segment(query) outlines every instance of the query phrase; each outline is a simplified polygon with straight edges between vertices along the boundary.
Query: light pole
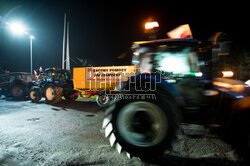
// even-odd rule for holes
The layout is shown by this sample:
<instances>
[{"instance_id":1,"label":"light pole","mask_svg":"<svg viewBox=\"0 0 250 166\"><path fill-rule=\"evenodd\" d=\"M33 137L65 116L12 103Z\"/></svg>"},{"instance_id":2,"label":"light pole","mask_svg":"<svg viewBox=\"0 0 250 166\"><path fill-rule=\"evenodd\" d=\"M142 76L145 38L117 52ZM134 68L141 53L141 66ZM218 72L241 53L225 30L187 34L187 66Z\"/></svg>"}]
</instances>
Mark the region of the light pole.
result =
<instances>
[{"instance_id":1,"label":"light pole","mask_svg":"<svg viewBox=\"0 0 250 166\"><path fill-rule=\"evenodd\" d=\"M30 70L32 75L33 71L32 66L33 66L32 61L32 41L34 38L35 37L31 35L30 37L29 35L30 41Z\"/></svg>"},{"instance_id":2,"label":"light pole","mask_svg":"<svg viewBox=\"0 0 250 166\"><path fill-rule=\"evenodd\" d=\"M12 23L6 22L6 25L8 25L11 31L16 35L24 34L28 36L29 36L30 42L30 73L32 74L33 72L32 65L33 67L32 62L32 41L34 38L34 36L29 34L25 29L27 29L20 23Z\"/></svg>"}]
</instances>

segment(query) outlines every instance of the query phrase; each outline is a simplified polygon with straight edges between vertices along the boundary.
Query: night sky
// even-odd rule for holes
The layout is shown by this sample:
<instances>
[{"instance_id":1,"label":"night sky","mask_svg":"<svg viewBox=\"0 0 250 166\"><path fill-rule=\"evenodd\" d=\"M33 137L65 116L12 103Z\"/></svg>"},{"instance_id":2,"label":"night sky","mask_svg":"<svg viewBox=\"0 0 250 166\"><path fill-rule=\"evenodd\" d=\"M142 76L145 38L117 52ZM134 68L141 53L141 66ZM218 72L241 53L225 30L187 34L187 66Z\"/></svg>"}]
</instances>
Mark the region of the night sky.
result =
<instances>
[{"instance_id":1,"label":"night sky","mask_svg":"<svg viewBox=\"0 0 250 166\"><path fill-rule=\"evenodd\" d=\"M233 42L248 49L250 28L249 21L249 11L247 2L243 3L230 2L218 4L218 1L202 1L198 3L177 1L169 3L171 1L103 1L78 1L28 0L0 0L0 66L5 69L12 71L30 71L30 53L29 51L30 45L28 36L15 36L9 32L4 22L9 21L19 20L29 28L27 31L35 36L33 43L33 69L38 69L41 65L43 68L52 67L61 67L63 28L64 12L66 11L70 26L70 57L78 63L71 62L71 66L79 66L77 58L87 59L87 63L94 66L115 65L126 65L130 62L116 58L121 54L127 51L133 41L146 40L147 36L144 33L143 26L146 20L150 17L158 21L160 25L159 38L166 38L166 33L176 27L182 24L190 24L194 38L204 40L208 39L215 32L221 31L227 33Z\"/></svg>"}]
</instances>

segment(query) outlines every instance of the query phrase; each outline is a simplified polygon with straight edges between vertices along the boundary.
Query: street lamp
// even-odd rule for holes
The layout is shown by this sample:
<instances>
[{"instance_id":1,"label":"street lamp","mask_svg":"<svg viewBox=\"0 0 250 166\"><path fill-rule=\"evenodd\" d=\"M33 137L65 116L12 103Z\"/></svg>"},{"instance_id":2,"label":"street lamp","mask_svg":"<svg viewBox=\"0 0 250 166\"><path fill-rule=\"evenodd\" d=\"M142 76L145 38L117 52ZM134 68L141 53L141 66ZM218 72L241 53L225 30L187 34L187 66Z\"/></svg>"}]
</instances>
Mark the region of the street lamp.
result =
<instances>
[{"instance_id":1,"label":"street lamp","mask_svg":"<svg viewBox=\"0 0 250 166\"><path fill-rule=\"evenodd\" d=\"M28 36L29 36L30 42L30 70L31 74L33 73L32 64L32 41L34 38L34 36L29 34L26 30L25 26L21 23L20 22L12 23L6 22L6 25L8 25L10 30L16 35L19 35L24 34Z\"/></svg>"}]
</instances>

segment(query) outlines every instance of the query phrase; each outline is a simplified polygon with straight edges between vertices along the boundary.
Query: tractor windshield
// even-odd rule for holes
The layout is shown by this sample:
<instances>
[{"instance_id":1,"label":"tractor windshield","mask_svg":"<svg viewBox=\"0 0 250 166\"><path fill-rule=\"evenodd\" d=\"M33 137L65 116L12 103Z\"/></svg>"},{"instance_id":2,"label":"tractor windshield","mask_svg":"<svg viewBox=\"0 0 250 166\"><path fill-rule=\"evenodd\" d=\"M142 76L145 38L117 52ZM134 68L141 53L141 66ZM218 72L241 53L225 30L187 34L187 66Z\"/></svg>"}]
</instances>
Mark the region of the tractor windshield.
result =
<instances>
[{"instance_id":1,"label":"tractor windshield","mask_svg":"<svg viewBox=\"0 0 250 166\"><path fill-rule=\"evenodd\" d=\"M47 77L48 79L59 80L63 82L64 82L70 79L70 76L68 72L66 71L58 71L51 70L47 71Z\"/></svg>"},{"instance_id":2,"label":"tractor windshield","mask_svg":"<svg viewBox=\"0 0 250 166\"><path fill-rule=\"evenodd\" d=\"M67 80L69 80L69 74L66 72L58 72L56 76L56 79L64 82Z\"/></svg>"},{"instance_id":3,"label":"tractor windshield","mask_svg":"<svg viewBox=\"0 0 250 166\"><path fill-rule=\"evenodd\" d=\"M173 46L175 47L167 46L163 46L158 48L157 48L156 52L152 53L154 56L152 57L155 65L155 69L159 71L163 71L170 74L175 74L188 75L193 72L199 72L198 63L198 59L196 51L191 47L179 47Z\"/></svg>"},{"instance_id":4,"label":"tractor windshield","mask_svg":"<svg viewBox=\"0 0 250 166\"><path fill-rule=\"evenodd\" d=\"M150 73L156 71L163 71L166 75L177 76L189 75L200 71L198 64L198 52L196 48L191 45L152 45L148 46L145 46L136 48L133 53L132 64L136 65L138 70L139 68L141 73Z\"/></svg>"},{"instance_id":5,"label":"tractor windshield","mask_svg":"<svg viewBox=\"0 0 250 166\"><path fill-rule=\"evenodd\" d=\"M32 81L32 75L30 74L31 75L27 74L21 75L22 78L21 79L28 81Z\"/></svg>"}]
</instances>

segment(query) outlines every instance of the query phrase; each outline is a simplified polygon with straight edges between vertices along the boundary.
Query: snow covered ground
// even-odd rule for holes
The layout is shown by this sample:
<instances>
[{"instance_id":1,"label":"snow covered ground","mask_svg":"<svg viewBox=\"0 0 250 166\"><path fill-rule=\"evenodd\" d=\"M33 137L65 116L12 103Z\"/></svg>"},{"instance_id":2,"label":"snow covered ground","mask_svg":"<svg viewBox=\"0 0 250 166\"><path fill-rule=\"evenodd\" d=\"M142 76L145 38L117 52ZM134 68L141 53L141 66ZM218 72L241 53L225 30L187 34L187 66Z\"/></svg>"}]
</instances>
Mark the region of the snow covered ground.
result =
<instances>
[{"instance_id":1,"label":"snow covered ground","mask_svg":"<svg viewBox=\"0 0 250 166\"><path fill-rule=\"evenodd\" d=\"M0 165L16 165L21 166L46 165L50 166L57 165L82 165L86 166L91 165L141 165L141 162L135 158L128 160L125 155L119 155L114 149L110 148L108 141L105 139L101 130L102 120L104 116L104 111L99 109L95 103L91 102L79 102L77 101L70 104L65 103L55 106L44 104L45 103L36 104L29 101L12 101L0 100Z\"/></svg>"}]
</instances>

